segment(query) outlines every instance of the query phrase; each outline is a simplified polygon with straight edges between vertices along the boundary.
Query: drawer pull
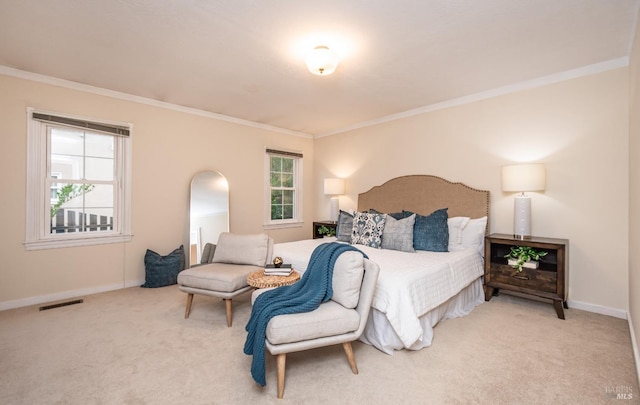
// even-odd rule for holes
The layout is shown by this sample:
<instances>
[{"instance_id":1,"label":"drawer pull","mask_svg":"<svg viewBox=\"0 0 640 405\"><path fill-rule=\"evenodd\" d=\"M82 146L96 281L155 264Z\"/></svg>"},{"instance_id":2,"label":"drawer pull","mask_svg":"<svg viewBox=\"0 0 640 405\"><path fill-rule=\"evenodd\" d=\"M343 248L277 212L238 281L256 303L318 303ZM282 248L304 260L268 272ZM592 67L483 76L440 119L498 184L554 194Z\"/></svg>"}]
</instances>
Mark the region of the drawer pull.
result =
<instances>
[{"instance_id":1,"label":"drawer pull","mask_svg":"<svg viewBox=\"0 0 640 405\"><path fill-rule=\"evenodd\" d=\"M529 280L529 277L525 274L520 273L516 273L511 276L517 279L524 280Z\"/></svg>"}]
</instances>

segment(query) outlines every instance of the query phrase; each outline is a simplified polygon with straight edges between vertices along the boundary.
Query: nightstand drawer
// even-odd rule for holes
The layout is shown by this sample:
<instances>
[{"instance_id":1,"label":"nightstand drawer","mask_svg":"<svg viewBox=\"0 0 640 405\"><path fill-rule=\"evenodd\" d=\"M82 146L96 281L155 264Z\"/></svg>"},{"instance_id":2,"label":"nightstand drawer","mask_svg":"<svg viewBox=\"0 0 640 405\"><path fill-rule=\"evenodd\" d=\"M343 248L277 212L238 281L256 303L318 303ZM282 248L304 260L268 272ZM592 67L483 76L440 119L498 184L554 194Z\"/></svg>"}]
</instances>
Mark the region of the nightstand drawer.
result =
<instances>
[{"instance_id":1,"label":"nightstand drawer","mask_svg":"<svg viewBox=\"0 0 640 405\"><path fill-rule=\"evenodd\" d=\"M492 283L497 283L551 293L557 293L557 272L538 269L523 268L522 272L517 272L517 270L507 265L492 264L490 271L490 279Z\"/></svg>"}]
</instances>

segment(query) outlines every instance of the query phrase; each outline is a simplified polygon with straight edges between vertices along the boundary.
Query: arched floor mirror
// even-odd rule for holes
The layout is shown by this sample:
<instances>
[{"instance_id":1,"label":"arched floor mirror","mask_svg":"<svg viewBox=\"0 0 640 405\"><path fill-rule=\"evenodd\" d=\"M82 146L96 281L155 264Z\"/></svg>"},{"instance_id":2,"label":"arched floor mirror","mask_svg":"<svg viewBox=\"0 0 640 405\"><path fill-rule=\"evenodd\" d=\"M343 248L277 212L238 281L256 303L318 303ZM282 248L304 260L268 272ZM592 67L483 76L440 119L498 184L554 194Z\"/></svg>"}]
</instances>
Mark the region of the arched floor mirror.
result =
<instances>
[{"instance_id":1,"label":"arched floor mirror","mask_svg":"<svg viewBox=\"0 0 640 405\"><path fill-rule=\"evenodd\" d=\"M203 250L206 243L216 244L219 236L223 232L229 231L229 189L227 180L222 174L216 171L203 171L196 174L193 178L191 184L190 215L190 237L189 260L190 266L200 262Z\"/></svg>"}]
</instances>

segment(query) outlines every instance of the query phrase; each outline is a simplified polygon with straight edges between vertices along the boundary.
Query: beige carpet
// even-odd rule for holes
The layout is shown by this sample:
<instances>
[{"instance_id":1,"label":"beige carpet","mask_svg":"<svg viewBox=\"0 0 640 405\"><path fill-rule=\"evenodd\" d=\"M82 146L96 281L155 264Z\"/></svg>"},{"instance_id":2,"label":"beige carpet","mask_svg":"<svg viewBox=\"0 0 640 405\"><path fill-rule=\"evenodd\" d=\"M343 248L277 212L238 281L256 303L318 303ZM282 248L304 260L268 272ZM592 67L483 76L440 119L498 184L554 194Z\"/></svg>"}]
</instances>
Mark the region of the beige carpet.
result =
<instances>
[{"instance_id":1,"label":"beige carpet","mask_svg":"<svg viewBox=\"0 0 640 405\"><path fill-rule=\"evenodd\" d=\"M84 297L84 303L40 312L38 306L0 312L0 404L7 404L356 404L577 404L640 403L640 399L627 321L572 309L566 311L566 321L558 320L552 305L503 294L478 307L467 317L444 321L436 327L433 346L416 352L400 351L390 356L360 342L353 345L360 373L353 376L340 346L288 355L284 400L276 400L275 364L273 356L267 355L267 386L261 389L250 377L250 357L242 353L245 336L244 328L250 313L249 294L235 301L234 327L226 327L223 301L196 295L190 319L184 319L185 295L173 286L159 289L132 288ZM616 391L631 394L632 400L616 399Z\"/></svg>"}]
</instances>

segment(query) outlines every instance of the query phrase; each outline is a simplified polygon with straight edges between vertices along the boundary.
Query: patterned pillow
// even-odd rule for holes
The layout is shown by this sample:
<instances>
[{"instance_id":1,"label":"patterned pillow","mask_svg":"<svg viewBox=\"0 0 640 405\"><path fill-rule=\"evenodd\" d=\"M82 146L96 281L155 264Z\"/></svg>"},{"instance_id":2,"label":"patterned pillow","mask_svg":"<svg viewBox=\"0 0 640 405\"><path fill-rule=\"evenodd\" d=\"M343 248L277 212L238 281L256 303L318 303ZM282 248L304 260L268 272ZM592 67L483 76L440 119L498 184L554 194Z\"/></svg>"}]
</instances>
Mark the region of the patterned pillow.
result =
<instances>
[{"instance_id":1,"label":"patterned pillow","mask_svg":"<svg viewBox=\"0 0 640 405\"><path fill-rule=\"evenodd\" d=\"M384 229L382 236L382 248L402 251L407 252L416 252L413 246L414 232L414 225L416 217L416 214L412 214L406 218L400 219L396 219L393 214L389 214L386 219Z\"/></svg>"},{"instance_id":2,"label":"patterned pillow","mask_svg":"<svg viewBox=\"0 0 640 405\"><path fill-rule=\"evenodd\" d=\"M414 227L414 238L413 242L414 249L419 250L439 252L447 252L449 240L448 217L448 208L444 208L433 212L427 216L417 214Z\"/></svg>"},{"instance_id":3,"label":"patterned pillow","mask_svg":"<svg viewBox=\"0 0 640 405\"><path fill-rule=\"evenodd\" d=\"M351 237L351 244L360 244L376 248L381 248L382 239L381 238L384 228L386 214L376 214L364 212L356 212L354 215Z\"/></svg>"},{"instance_id":4,"label":"patterned pillow","mask_svg":"<svg viewBox=\"0 0 640 405\"><path fill-rule=\"evenodd\" d=\"M338 241L346 242L350 242L351 238L351 234L353 226L353 215L345 211L340 210L337 225L336 236Z\"/></svg>"}]
</instances>

